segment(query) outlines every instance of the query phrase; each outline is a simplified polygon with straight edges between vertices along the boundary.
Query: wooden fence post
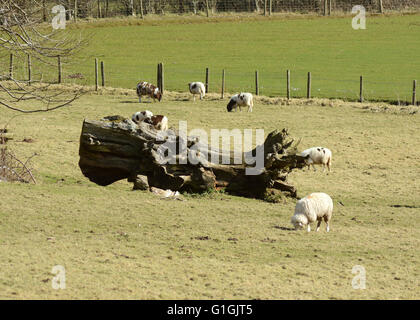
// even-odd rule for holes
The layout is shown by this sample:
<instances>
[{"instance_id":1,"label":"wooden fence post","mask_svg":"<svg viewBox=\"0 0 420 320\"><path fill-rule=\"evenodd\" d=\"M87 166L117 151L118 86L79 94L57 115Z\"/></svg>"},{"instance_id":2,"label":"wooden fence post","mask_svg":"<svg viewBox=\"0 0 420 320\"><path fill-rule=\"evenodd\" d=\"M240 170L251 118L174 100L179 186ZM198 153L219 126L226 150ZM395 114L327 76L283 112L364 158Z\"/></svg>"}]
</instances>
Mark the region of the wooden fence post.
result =
<instances>
[{"instance_id":1,"label":"wooden fence post","mask_svg":"<svg viewBox=\"0 0 420 320\"><path fill-rule=\"evenodd\" d=\"M328 0L328 14L330 17L332 10L332 0Z\"/></svg>"},{"instance_id":2,"label":"wooden fence post","mask_svg":"<svg viewBox=\"0 0 420 320\"><path fill-rule=\"evenodd\" d=\"M417 85L417 80L413 80L413 90L412 103L413 105L417 105L416 89Z\"/></svg>"},{"instance_id":3,"label":"wooden fence post","mask_svg":"<svg viewBox=\"0 0 420 320\"><path fill-rule=\"evenodd\" d=\"M163 63L158 63L157 68L157 85L161 94L163 94L164 88L164 76Z\"/></svg>"},{"instance_id":4,"label":"wooden fence post","mask_svg":"<svg viewBox=\"0 0 420 320\"><path fill-rule=\"evenodd\" d=\"M272 0L269 0L269 14L271 17L272 11Z\"/></svg>"},{"instance_id":5,"label":"wooden fence post","mask_svg":"<svg viewBox=\"0 0 420 320\"><path fill-rule=\"evenodd\" d=\"M255 82L256 90L255 92L258 97L259 93L259 82L258 75L258 71L259 70L255 71Z\"/></svg>"},{"instance_id":6,"label":"wooden fence post","mask_svg":"<svg viewBox=\"0 0 420 320\"><path fill-rule=\"evenodd\" d=\"M307 98L310 99L311 97L311 72L308 72L307 87Z\"/></svg>"},{"instance_id":7,"label":"wooden fence post","mask_svg":"<svg viewBox=\"0 0 420 320\"><path fill-rule=\"evenodd\" d=\"M268 15L267 14L267 0L264 0L264 16Z\"/></svg>"},{"instance_id":8,"label":"wooden fence post","mask_svg":"<svg viewBox=\"0 0 420 320\"><path fill-rule=\"evenodd\" d=\"M206 93L208 93L209 83L209 69L207 66L206 70L205 83L205 89Z\"/></svg>"},{"instance_id":9,"label":"wooden fence post","mask_svg":"<svg viewBox=\"0 0 420 320\"><path fill-rule=\"evenodd\" d=\"M10 57L9 72L9 78L12 79L13 77L13 53L10 53Z\"/></svg>"},{"instance_id":10,"label":"wooden fence post","mask_svg":"<svg viewBox=\"0 0 420 320\"><path fill-rule=\"evenodd\" d=\"M221 92L221 96L222 100L224 98L225 82L225 71L223 68L222 73L222 85Z\"/></svg>"},{"instance_id":11,"label":"wooden fence post","mask_svg":"<svg viewBox=\"0 0 420 320\"><path fill-rule=\"evenodd\" d=\"M164 92L164 67L163 63L160 63L160 83L159 90L161 93L162 95Z\"/></svg>"},{"instance_id":12,"label":"wooden fence post","mask_svg":"<svg viewBox=\"0 0 420 320\"><path fill-rule=\"evenodd\" d=\"M31 63L31 57L28 53L27 57L28 61L28 84L30 85L32 80Z\"/></svg>"},{"instance_id":13,"label":"wooden fence post","mask_svg":"<svg viewBox=\"0 0 420 320\"><path fill-rule=\"evenodd\" d=\"M105 62L101 61L101 83L103 88L105 85L105 74L104 67L104 63Z\"/></svg>"},{"instance_id":14,"label":"wooden fence post","mask_svg":"<svg viewBox=\"0 0 420 320\"><path fill-rule=\"evenodd\" d=\"M363 97L363 76L360 76L360 93L359 102L363 102L364 98Z\"/></svg>"},{"instance_id":15,"label":"wooden fence post","mask_svg":"<svg viewBox=\"0 0 420 320\"><path fill-rule=\"evenodd\" d=\"M58 62L58 83L60 84L62 81L62 71L61 60L61 56L59 55L57 56Z\"/></svg>"},{"instance_id":16,"label":"wooden fence post","mask_svg":"<svg viewBox=\"0 0 420 320\"><path fill-rule=\"evenodd\" d=\"M95 58L95 91L98 91L98 84L99 80L98 73L98 60L99 59Z\"/></svg>"},{"instance_id":17,"label":"wooden fence post","mask_svg":"<svg viewBox=\"0 0 420 320\"><path fill-rule=\"evenodd\" d=\"M323 15L326 16L327 12L327 1L329 0L324 0L324 4L323 8L324 6L323 11Z\"/></svg>"},{"instance_id":18,"label":"wooden fence post","mask_svg":"<svg viewBox=\"0 0 420 320\"><path fill-rule=\"evenodd\" d=\"M287 99L290 99L291 95L290 94L290 70L287 70Z\"/></svg>"}]
</instances>

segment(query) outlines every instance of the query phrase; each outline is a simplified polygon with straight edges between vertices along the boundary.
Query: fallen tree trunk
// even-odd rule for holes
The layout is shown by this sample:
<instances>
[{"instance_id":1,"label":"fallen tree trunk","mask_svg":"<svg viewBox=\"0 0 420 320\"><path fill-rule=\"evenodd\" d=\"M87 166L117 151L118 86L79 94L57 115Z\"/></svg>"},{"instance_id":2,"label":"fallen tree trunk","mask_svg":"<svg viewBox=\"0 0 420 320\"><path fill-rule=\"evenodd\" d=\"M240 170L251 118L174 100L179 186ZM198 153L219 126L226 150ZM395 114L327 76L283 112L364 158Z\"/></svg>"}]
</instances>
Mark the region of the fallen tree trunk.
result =
<instances>
[{"instance_id":1,"label":"fallen tree trunk","mask_svg":"<svg viewBox=\"0 0 420 320\"><path fill-rule=\"evenodd\" d=\"M296 188L287 182L287 176L293 169L306 167L306 158L296 154L296 143L289 135L286 129L273 131L267 137L263 145L258 146L253 150L242 154L241 164L234 164L234 152L212 148L195 137L184 137L172 129L167 132L157 131L150 125L144 122L138 125L128 119L118 116L112 116L96 121L84 120L82 129L79 153L80 157L79 166L83 174L93 182L100 185L105 186L119 180L126 179L134 183L139 175L147 177L147 181L150 186L177 191L200 192L223 188L229 193L249 197L269 200L273 200L278 196L286 196L296 197ZM257 171L261 174L250 175L249 170L257 165L257 161L248 165L246 159L251 159L258 154L263 158L263 166ZM226 164L221 163L222 156L230 161ZM169 151L167 145L176 145L175 149ZM194 163L190 158L203 160ZM168 163L161 162L164 157Z\"/></svg>"}]
</instances>

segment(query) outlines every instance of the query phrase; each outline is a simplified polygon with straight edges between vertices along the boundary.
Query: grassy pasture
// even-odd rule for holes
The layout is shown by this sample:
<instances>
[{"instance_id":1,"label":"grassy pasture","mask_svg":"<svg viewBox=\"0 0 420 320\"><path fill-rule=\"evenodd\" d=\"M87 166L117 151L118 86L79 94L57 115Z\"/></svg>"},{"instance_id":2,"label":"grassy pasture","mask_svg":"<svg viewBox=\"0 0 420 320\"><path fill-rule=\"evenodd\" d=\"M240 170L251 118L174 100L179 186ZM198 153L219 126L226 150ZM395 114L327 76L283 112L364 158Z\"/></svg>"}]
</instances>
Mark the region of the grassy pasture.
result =
<instances>
[{"instance_id":1,"label":"grassy pasture","mask_svg":"<svg viewBox=\"0 0 420 320\"><path fill-rule=\"evenodd\" d=\"M355 100L359 94L359 77L363 74L365 83L365 99L378 99L411 101L412 79L420 79L420 62L418 54L420 47L420 14L404 15L395 14L386 16L367 16L367 30L353 30L351 26L352 16L323 17L307 16L260 18L232 17L204 23L205 18L189 19L181 18L163 21L132 19L125 20L111 19L105 22L70 24L64 32L83 32L89 37L90 44L81 54L77 62L63 67L66 75L82 73L86 78L77 82L92 85L94 81L94 57L105 62L107 85L114 87L133 88L140 79L156 82L156 63L163 62L165 66L165 87L172 91L186 91L188 81L204 81L206 67L210 67L210 92L220 92L222 69L226 69L226 91L255 91L254 72L258 69L260 80L260 94L270 96L286 96L286 69L291 69L292 95L296 97L305 97L307 72L311 70L313 79L312 92L315 97L338 97ZM56 79L56 70L52 69L48 77ZM76 80L66 78L68 82Z\"/></svg>"},{"instance_id":2,"label":"grassy pasture","mask_svg":"<svg viewBox=\"0 0 420 320\"><path fill-rule=\"evenodd\" d=\"M193 103L186 94L167 94L161 103L139 105L133 90L109 90L100 94L85 95L72 106L49 113L16 117L9 126L14 138L9 144L21 158L39 152L34 161L38 185L0 182L0 298L13 299L39 298L44 299L268 299L419 299L420 189L420 141L418 134L420 119L414 108L355 103L295 100L289 104L280 99L258 98L252 115L245 112L229 114L225 112L226 102L209 95L205 101ZM83 119L97 119L107 115L119 114L129 117L134 111L148 109L168 116L172 125L177 126L178 120L188 120L188 128L264 128L267 135L273 129L287 127L293 136L302 138L301 149L316 145L328 146L333 152L333 171L328 174L306 170L294 172L290 177L302 196L314 191L324 191L333 197L335 207L329 235L325 232L324 225L319 233L289 231L295 201L289 200L279 205L217 193L185 196L186 201L165 201L148 192L131 191L131 184L121 181L107 187L98 187L84 178L78 167L78 142ZM66 269L66 290L54 290L51 286L51 268L62 264ZM352 268L355 264L365 266L367 279L365 290L352 290ZM13 114L2 109L0 125L4 124ZM34 138L34 143L22 143L23 138Z\"/></svg>"}]
</instances>

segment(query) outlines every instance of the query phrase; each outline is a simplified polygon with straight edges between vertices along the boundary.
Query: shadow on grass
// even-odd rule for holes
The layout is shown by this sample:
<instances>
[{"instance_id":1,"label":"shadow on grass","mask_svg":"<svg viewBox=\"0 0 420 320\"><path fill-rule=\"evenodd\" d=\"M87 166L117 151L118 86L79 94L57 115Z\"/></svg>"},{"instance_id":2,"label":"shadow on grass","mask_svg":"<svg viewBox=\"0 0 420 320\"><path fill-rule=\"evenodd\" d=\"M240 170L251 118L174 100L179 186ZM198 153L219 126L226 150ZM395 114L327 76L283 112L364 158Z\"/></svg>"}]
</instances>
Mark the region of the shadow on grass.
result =
<instances>
[{"instance_id":1,"label":"shadow on grass","mask_svg":"<svg viewBox=\"0 0 420 320\"><path fill-rule=\"evenodd\" d=\"M153 102L151 101L143 101L140 103L137 101L127 100L123 100L125 101L120 101L120 103L131 104L131 103L134 104L149 104Z\"/></svg>"},{"instance_id":2,"label":"shadow on grass","mask_svg":"<svg viewBox=\"0 0 420 320\"><path fill-rule=\"evenodd\" d=\"M295 229L293 228L285 227L281 226L277 226L277 225L273 227L276 229L278 229L286 231L295 231Z\"/></svg>"}]
</instances>

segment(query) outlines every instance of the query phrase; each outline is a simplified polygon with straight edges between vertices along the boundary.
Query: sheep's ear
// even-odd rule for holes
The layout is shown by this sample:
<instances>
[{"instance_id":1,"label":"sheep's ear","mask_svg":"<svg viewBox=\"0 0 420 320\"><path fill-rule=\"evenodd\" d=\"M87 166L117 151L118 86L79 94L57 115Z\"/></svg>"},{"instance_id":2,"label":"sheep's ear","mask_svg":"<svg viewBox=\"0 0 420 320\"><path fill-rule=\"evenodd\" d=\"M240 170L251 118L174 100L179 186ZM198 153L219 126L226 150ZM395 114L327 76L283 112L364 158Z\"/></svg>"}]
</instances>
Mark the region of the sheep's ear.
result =
<instances>
[{"instance_id":1,"label":"sheep's ear","mask_svg":"<svg viewBox=\"0 0 420 320\"><path fill-rule=\"evenodd\" d=\"M305 157L305 159L309 159L310 155L311 154L307 154Z\"/></svg>"}]
</instances>

